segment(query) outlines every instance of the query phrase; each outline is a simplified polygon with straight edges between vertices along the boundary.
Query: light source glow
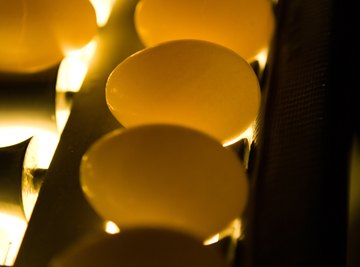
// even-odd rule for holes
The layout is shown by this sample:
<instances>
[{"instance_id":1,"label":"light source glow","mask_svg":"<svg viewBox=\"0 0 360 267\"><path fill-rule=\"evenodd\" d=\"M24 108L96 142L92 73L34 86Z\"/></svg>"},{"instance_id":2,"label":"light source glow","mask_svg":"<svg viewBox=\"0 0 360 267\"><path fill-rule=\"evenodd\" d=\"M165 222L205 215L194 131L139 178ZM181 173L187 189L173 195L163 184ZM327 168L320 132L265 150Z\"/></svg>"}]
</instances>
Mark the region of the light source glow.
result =
<instances>
[{"instance_id":1,"label":"light source glow","mask_svg":"<svg viewBox=\"0 0 360 267\"><path fill-rule=\"evenodd\" d=\"M101 27L105 26L108 20L111 13L111 11L116 0L90 0L94 8L96 13L97 23L99 27Z\"/></svg>"},{"instance_id":2,"label":"light source glow","mask_svg":"<svg viewBox=\"0 0 360 267\"><path fill-rule=\"evenodd\" d=\"M68 91L75 92L79 91L86 75L92 57L96 49L97 44L95 40L93 40L84 47L80 49L67 53L67 55L61 63L59 68L56 87L57 91Z\"/></svg>"},{"instance_id":3,"label":"light source glow","mask_svg":"<svg viewBox=\"0 0 360 267\"><path fill-rule=\"evenodd\" d=\"M68 51L65 58L62 61L60 65L57 78L56 89L58 94L57 98L56 119L59 132L62 132L67 122L71 109L71 104L64 97L62 93L71 92L75 93L79 91L87 74L89 66L97 47L96 39L95 38L85 46L79 49ZM107 22L114 4L116 0L91 0L91 3L95 9L98 27L102 27L105 26Z\"/></svg>"},{"instance_id":4,"label":"light source glow","mask_svg":"<svg viewBox=\"0 0 360 267\"><path fill-rule=\"evenodd\" d=\"M47 169L49 166L56 148L59 140L59 136L56 132L52 132L47 130L37 129L31 141L30 142L25 156L24 165L26 167L38 168Z\"/></svg>"},{"instance_id":5,"label":"light source glow","mask_svg":"<svg viewBox=\"0 0 360 267\"><path fill-rule=\"evenodd\" d=\"M268 54L268 49L266 49L268 48L264 49L256 55L255 59L258 61L261 73L263 71L267 62Z\"/></svg>"},{"instance_id":6,"label":"light source glow","mask_svg":"<svg viewBox=\"0 0 360 267\"><path fill-rule=\"evenodd\" d=\"M250 144L253 141L254 137L254 131L255 123L253 123L249 128L236 138L233 139L223 144L224 147L230 146L236 143L241 140L246 138L249 142Z\"/></svg>"},{"instance_id":7,"label":"light source glow","mask_svg":"<svg viewBox=\"0 0 360 267\"><path fill-rule=\"evenodd\" d=\"M27 225L26 221L24 219L11 215L0 212L0 265L8 266L12 266L14 264L16 256L19 250Z\"/></svg>"},{"instance_id":8,"label":"light source glow","mask_svg":"<svg viewBox=\"0 0 360 267\"><path fill-rule=\"evenodd\" d=\"M31 176L31 171L38 169L48 169L51 162L59 141L60 136L57 133L49 131L39 131L31 140L29 144L25 155L24 162L24 166L22 182L22 196L23 206L25 217L29 220L38 197L39 189L34 186L33 181L33 176Z\"/></svg>"},{"instance_id":9,"label":"light source glow","mask_svg":"<svg viewBox=\"0 0 360 267\"><path fill-rule=\"evenodd\" d=\"M110 221L106 221L105 224L105 232L109 233L110 234L115 234L120 233L120 229L114 222Z\"/></svg>"},{"instance_id":10,"label":"light source glow","mask_svg":"<svg viewBox=\"0 0 360 267\"><path fill-rule=\"evenodd\" d=\"M65 127L65 126L70 115L71 109L71 105L67 105L57 108L56 113L57 122L57 126L59 130L59 132L62 132Z\"/></svg>"},{"instance_id":11,"label":"light source glow","mask_svg":"<svg viewBox=\"0 0 360 267\"><path fill-rule=\"evenodd\" d=\"M232 240L238 240L241 236L242 231L241 230L241 220L239 219L235 219L229 226L222 231L209 238L204 241L204 245L209 245L213 244L226 237L230 236Z\"/></svg>"},{"instance_id":12,"label":"light source glow","mask_svg":"<svg viewBox=\"0 0 360 267\"><path fill-rule=\"evenodd\" d=\"M32 132L28 130L28 127L14 126L0 126L0 147L5 147L14 145L23 141L30 138L32 136Z\"/></svg>"},{"instance_id":13,"label":"light source glow","mask_svg":"<svg viewBox=\"0 0 360 267\"><path fill-rule=\"evenodd\" d=\"M37 151L36 155L39 166L49 166L49 161L48 157L52 155L54 147L57 145L58 137L56 133L51 131L26 125L10 125L8 126L0 126L0 147L4 147L13 145L21 142L34 136L38 136L38 139L42 140L43 145L39 143L36 149Z\"/></svg>"},{"instance_id":14,"label":"light source glow","mask_svg":"<svg viewBox=\"0 0 360 267\"><path fill-rule=\"evenodd\" d=\"M220 234L218 233L204 241L204 245L210 245L215 243L219 241L220 239Z\"/></svg>"}]
</instances>

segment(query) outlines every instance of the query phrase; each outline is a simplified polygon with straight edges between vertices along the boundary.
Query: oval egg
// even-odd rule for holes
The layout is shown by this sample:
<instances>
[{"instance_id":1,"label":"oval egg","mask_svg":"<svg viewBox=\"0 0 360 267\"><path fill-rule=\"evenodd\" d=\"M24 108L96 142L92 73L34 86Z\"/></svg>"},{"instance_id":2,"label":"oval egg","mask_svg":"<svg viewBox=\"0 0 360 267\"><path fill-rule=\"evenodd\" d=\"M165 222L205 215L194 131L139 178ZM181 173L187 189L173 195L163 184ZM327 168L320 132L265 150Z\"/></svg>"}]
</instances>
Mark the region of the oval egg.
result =
<instances>
[{"instance_id":1,"label":"oval egg","mask_svg":"<svg viewBox=\"0 0 360 267\"><path fill-rule=\"evenodd\" d=\"M27 73L42 71L61 62L66 53L73 49L78 48L87 44L95 34L97 29L95 12L91 4L88 0L65 1L29 0L24 1L15 0L11 1L2 1L0 4L0 21L1 25L10 25L0 29L0 38L2 42L0 45L0 72Z\"/></svg>"},{"instance_id":2,"label":"oval egg","mask_svg":"<svg viewBox=\"0 0 360 267\"><path fill-rule=\"evenodd\" d=\"M80 171L80 180L82 189L88 201L101 217L116 223L122 231L132 227L155 227L180 230L203 240L223 230L235 219L241 215L246 205L248 196L248 184L245 169L233 151L223 147L220 143L207 135L189 128L171 125L146 125L112 132L100 139L87 151L82 160Z\"/></svg>"},{"instance_id":3,"label":"oval egg","mask_svg":"<svg viewBox=\"0 0 360 267\"><path fill-rule=\"evenodd\" d=\"M238 138L253 122L256 118L260 103L260 89L257 77L249 64L241 57L229 49L210 42L197 40L177 40L139 51L126 59L117 66L110 75L106 87L106 100L111 112L123 126L128 127L144 124L155 123L166 123L182 125L202 131L214 137L224 144L230 143Z\"/></svg>"},{"instance_id":4,"label":"oval egg","mask_svg":"<svg viewBox=\"0 0 360 267\"><path fill-rule=\"evenodd\" d=\"M200 0L187 1L181 0L170 1L166 0L142 0L138 2L135 14L135 23L138 34L143 42L147 46L152 46L167 41L179 39L196 39L205 40L220 44L233 50L249 61L253 60L258 53L269 46L274 30L274 26L275 22L271 2L270 0L229 0L225 1L213 0L204 1Z\"/></svg>"}]
</instances>

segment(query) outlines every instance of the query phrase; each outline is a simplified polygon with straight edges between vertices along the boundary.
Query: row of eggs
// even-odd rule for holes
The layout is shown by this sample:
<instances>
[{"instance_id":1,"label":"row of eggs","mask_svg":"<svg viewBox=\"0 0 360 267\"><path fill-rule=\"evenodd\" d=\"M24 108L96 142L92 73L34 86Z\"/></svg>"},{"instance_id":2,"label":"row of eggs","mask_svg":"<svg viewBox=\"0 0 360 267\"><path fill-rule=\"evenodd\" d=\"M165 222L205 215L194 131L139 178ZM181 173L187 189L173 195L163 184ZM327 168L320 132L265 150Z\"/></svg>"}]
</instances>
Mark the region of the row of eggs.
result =
<instances>
[{"instance_id":1,"label":"row of eggs","mask_svg":"<svg viewBox=\"0 0 360 267\"><path fill-rule=\"evenodd\" d=\"M238 138L256 118L260 102L260 90L257 77L249 64L260 51L268 46L275 24L269 0L245 1L191 1L140 0L135 11L135 25L139 36L147 48L132 55L119 64L110 75L106 87L106 101L111 112L125 128L111 132L92 145L83 157L80 170L80 181L85 196L91 205L104 219L113 221L120 226L122 231L119 235L103 237L97 240L86 240L71 247L52 262L52 266L98 266L102 264L130 266L153 266L227 266L223 259L202 244L203 240L222 230L232 221L240 216L245 208L249 192L245 168L233 151L224 147ZM88 42L96 32L95 13L88 1L60 1L29 0L25 1L13 1L4 8L0 6L1 19L13 26L7 29L1 28L0 35L7 40L0 45L0 71L17 72L34 72L48 67L60 61L67 52Z\"/></svg>"},{"instance_id":2,"label":"row of eggs","mask_svg":"<svg viewBox=\"0 0 360 267\"><path fill-rule=\"evenodd\" d=\"M270 0L230 0L225 2L212 0L208 1L177 1L155 0L143 0L138 2L134 18L135 25L140 38L146 46L152 46L166 41L178 39L200 39L220 44L233 50L248 61L252 61L260 51L268 46L274 30L274 18ZM91 2L87 0L55 0L51 1L43 0L14 0L10 1L0 1L0 72L30 73L40 71L59 63L66 54L88 43L97 34L96 14Z\"/></svg>"}]
</instances>

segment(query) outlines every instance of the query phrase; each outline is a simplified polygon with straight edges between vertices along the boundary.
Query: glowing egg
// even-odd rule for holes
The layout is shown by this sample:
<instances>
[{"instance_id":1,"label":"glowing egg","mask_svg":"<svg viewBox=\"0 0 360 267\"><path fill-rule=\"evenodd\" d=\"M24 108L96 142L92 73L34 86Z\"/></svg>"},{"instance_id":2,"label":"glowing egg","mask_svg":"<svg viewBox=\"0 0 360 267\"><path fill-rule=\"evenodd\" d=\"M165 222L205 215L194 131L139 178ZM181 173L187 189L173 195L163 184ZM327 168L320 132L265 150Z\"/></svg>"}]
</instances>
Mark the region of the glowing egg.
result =
<instances>
[{"instance_id":1,"label":"glowing egg","mask_svg":"<svg viewBox=\"0 0 360 267\"><path fill-rule=\"evenodd\" d=\"M177 40L142 50L124 60L113 71L109 77L106 87L106 100L110 110L120 123L125 127L151 123L166 123L183 125L203 131L218 139L224 144L239 137L250 125L256 118L260 102L260 90L258 80L251 66L241 57L229 49L206 41L192 40Z\"/></svg>"},{"instance_id":2,"label":"glowing egg","mask_svg":"<svg viewBox=\"0 0 360 267\"><path fill-rule=\"evenodd\" d=\"M58 0L56 1L40 0L44 9L51 10L51 12L47 19L51 20L53 32L59 42L60 42L62 50L65 52L80 48L89 42L94 36L97 29L96 18L96 14L92 4L89 0Z\"/></svg>"},{"instance_id":3,"label":"glowing egg","mask_svg":"<svg viewBox=\"0 0 360 267\"><path fill-rule=\"evenodd\" d=\"M210 247L201 245L202 243L182 233L157 229L133 229L126 232L114 235L90 237L77 242L70 247L64 252L56 257L52 262L50 267L82 267L115 266L138 267L151 267L155 266L160 267L227 267L225 260L220 256L219 252Z\"/></svg>"},{"instance_id":4,"label":"glowing egg","mask_svg":"<svg viewBox=\"0 0 360 267\"><path fill-rule=\"evenodd\" d=\"M141 39L146 46L152 46L165 41L180 39L198 39L210 41L231 48L247 60L252 60L258 53L269 45L274 31L274 16L270 0L229 0L225 1L213 0L204 1L200 0L187 1L181 0L170 1L166 0L142 0L138 2L135 14L135 23L138 34Z\"/></svg>"},{"instance_id":5,"label":"glowing egg","mask_svg":"<svg viewBox=\"0 0 360 267\"><path fill-rule=\"evenodd\" d=\"M14 0L10 1L0 1L0 23L7 26L0 27L0 71L5 72L34 72L43 70L52 66L60 62L66 53L73 49L83 46L89 42L95 34L97 29L95 12L91 4L88 0L65 1L59 0L50 1L46 0Z\"/></svg>"},{"instance_id":6,"label":"glowing egg","mask_svg":"<svg viewBox=\"0 0 360 267\"><path fill-rule=\"evenodd\" d=\"M248 194L248 184L244 167L233 151L225 148L214 139L202 133L189 128L171 125L146 125L115 131L110 133L96 142L85 154L82 160L80 170L80 180L83 191L90 204L104 219L112 221L118 225L122 231L132 227L156 227L174 229L189 233L203 240L224 229L235 219L240 217L246 205Z\"/></svg>"}]
</instances>

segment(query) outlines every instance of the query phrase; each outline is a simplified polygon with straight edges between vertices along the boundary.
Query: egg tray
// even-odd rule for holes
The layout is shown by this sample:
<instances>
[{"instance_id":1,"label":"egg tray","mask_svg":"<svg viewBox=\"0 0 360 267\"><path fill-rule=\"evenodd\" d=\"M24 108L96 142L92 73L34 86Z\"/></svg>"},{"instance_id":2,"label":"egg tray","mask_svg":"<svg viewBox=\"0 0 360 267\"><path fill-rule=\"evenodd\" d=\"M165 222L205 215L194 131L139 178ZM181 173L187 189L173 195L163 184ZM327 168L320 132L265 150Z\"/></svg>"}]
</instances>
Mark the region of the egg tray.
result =
<instances>
[{"instance_id":1,"label":"egg tray","mask_svg":"<svg viewBox=\"0 0 360 267\"><path fill-rule=\"evenodd\" d=\"M276 8L277 28L267 65L261 79L262 95L262 105L257 121L254 141L251 146L248 162L248 170L251 187L251 197L244 219L244 237L238 244L233 266L261 267L266 266L345 266L347 254L347 235L348 189L347 170L351 136L354 126L351 112L352 86L356 83L355 64L349 57L345 57L338 51L350 51L347 42L352 42L351 27L351 16L346 16L352 9L348 4L338 1L280 0ZM107 78L114 67L125 58L143 47L137 37L132 20L133 11L136 1L119 1L106 27L100 29L98 47L81 90L74 97L71 113L50 166L45 177L19 253L15 263L15 267L45 267L54 256L74 242L91 233L103 232L104 222L93 210L85 199L79 184L79 166L81 158L89 146L106 133L121 126L110 113L105 102L104 90ZM47 86L52 87L55 83L54 69L42 74ZM215 245L225 254L228 243L221 242ZM38 82L28 81L29 90L38 86ZM240 157L244 156L243 151L236 146Z\"/></svg>"}]
</instances>

